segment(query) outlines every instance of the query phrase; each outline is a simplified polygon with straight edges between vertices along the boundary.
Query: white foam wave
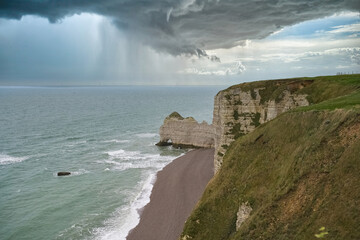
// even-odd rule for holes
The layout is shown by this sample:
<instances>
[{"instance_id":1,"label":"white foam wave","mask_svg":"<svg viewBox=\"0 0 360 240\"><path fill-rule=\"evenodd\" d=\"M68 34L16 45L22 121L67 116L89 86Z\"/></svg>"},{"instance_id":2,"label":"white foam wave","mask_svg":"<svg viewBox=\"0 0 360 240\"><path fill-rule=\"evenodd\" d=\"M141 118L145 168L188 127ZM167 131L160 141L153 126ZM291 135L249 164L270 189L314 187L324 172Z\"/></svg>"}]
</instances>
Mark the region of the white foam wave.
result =
<instances>
[{"instance_id":1,"label":"white foam wave","mask_svg":"<svg viewBox=\"0 0 360 240\"><path fill-rule=\"evenodd\" d=\"M156 178L156 173L159 171L174 159L174 156L162 156L159 154L143 154L139 152L130 152L120 149L122 150L114 151L109 153L110 159L101 162L113 165L112 169L121 170L132 168L150 168L146 173L147 177L139 186L137 195L133 195L132 202L130 198L129 204L116 210L114 216L104 222L105 227L96 228L91 231L94 235L94 239L98 240L125 240L129 232L136 227L140 220L140 210L146 206L150 201L150 197ZM114 156L119 157L132 158L131 161L122 161L117 158L112 157Z\"/></svg>"},{"instance_id":2,"label":"white foam wave","mask_svg":"<svg viewBox=\"0 0 360 240\"><path fill-rule=\"evenodd\" d=\"M166 162L157 162L149 161L147 162L127 163L120 163L113 167L114 170L118 170L123 171L129 169L136 169L155 168L157 169L162 168L168 163Z\"/></svg>"},{"instance_id":3,"label":"white foam wave","mask_svg":"<svg viewBox=\"0 0 360 240\"><path fill-rule=\"evenodd\" d=\"M121 159L124 160L129 160L136 159L140 157L142 157L141 156L140 152L136 151L126 151L122 149L114 151L106 152L110 157L115 158Z\"/></svg>"},{"instance_id":4,"label":"white foam wave","mask_svg":"<svg viewBox=\"0 0 360 240\"><path fill-rule=\"evenodd\" d=\"M144 154L138 151L126 151L121 149L116 151L107 152L110 158L102 161L96 161L99 163L103 163L110 164L114 166L112 169L121 171L133 168L153 168L158 169L164 167L168 163L175 157L171 156L162 156L159 154Z\"/></svg>"},{"instance_id":5,"label":"white foam wave","mask_svg":"<svg viewBox=\"0 0 360 240\"><path fill-rule=\"evenodd\" d=\"M137 196L133 200L130 204L121 208L117 210L114 217L105 221L105 227L94 229L95 239L104 240L125 240L130 230L134 228L140 222L140 217L139 210L143 208L150 201L150 197L154 182L156 177L156 173L151 173L146 180L141 183L141 190ZM118 216L123 216L127 216L124 218Z\"/></svg>"},{"instance_id":6,"label":"white foam wave","mask_svg":"<svg viewBox=\"0 0 360 240\"><path fill-rule=\"evenodd\" d=\"M106 143L127 143L131 141L129 140L125 140L111 139L113 140L109 140L103 141Z\"/></svg>"},{"instance_id":7,"label":"white foam wave","mask_svg":"<svg viewBox=\"0 0 360 240\"><path fill-rule=\"evenodd\" d=\"M76 176L86 174L91 172L89 171L84 169L80 169L77 171L71 172L71 175Z\"/></svg>"},{"instance_id":8,"label":"white foam wave","mask_svg":"<svg viewBox=\"0 0 360 240\"><path fill-rule=\"evenodd\" d=\"M9 164L18 163L23 161L29 158L28 156L20 157L16 157L5 154L0 154L0 165L5 165Z\"/></svg>"},{"instance_id":9,"label":"white foam wave","mask_svg":"<svg viewBox=\"0 0 360 240\"><path fill-rule=\"evenodd\" d=\"M151 138L159 136L159 134L155 133L139 133L141 134L136 134L137 137L142 138Z\"/></svg>"}]
</instances>

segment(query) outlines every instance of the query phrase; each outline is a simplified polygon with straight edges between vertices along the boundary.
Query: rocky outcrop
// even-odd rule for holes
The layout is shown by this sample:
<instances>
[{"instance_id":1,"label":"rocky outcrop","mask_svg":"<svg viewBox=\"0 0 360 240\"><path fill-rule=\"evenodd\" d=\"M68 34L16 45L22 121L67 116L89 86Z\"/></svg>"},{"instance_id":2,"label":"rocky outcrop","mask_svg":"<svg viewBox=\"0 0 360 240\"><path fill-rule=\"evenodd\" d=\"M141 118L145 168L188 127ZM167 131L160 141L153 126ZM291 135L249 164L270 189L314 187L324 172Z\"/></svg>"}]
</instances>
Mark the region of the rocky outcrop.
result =
<instances>
[{"instance_id":1,"label":"rocky outcrop","mask_svg":"<svg viewBox=\"0 0 360 240\"><path fill-rule=\"evenodd\" d=\"M213 121L211 125L205 122L199 123L191 117L184 118L179 114L175 112L171 114L165 119L163 124L160 129L160 142L156 145L167 145L172 144L176 146L205 147L206 148L215 147L214 166L216 172L222 166L222 160L226 150L235 139L252 131L261 124L271 120L280 114L296 107L309 105L307 98L307 94L301 92L301 89L313 83L313 80L300 80L292 79L290 80L285 80L263 81L239 84L219 92L215 97L214 102Z\"/></svg>"},{"instance_id":2,"label":"rocky outcrop","mask_svg":"<svg viewBox=\"0 0 360 240\"><path fill-rule=\"evenodd\" d=\"M57 176L66 176L71 175L71 172L59 172L58 171Z\"/></svg>"},{"instance_id":3,"label":"rocky outcrop","mask_svg":"<svg viewBox=\"0 0 360 240\"><path fill-rule=\"evenodd\" d=\"M236 227L236 231L238 231L243 222L249 217L252 210L253 210L249 203L247 202L243 203L239 206L239 209L237 213Z\"/></svg>"},{"instance_id":4,"label":"rocky outcrop","mask_svg":"<svg viewBox=\"0 0 360 240\"><path fill-rule=\"evenodd\" d=\"M221 91L215 96L213 118L213 123L215 134L215 150L214 165L216 171L221 167L223 156L227 148L235 139L252 131L261 124L273 119L278 115L284 112L299 106L305 106L309 105L306 94L302 94L298 91L313 82L311 81L302 80L296 81L277 80L279 81L267 81L241 84L233 86L225 90Z\"/></svg>"},{"instance_id":5,"label":"rocky outcrop","mask_svg":"<svg viewBox=\"0 0 360 240\"><path fill-rule=\"evenodd\" d=\"M163 124L160 128L160 142L156 144L159 146L168 145L172 145L176 147L197 147L210 148L214 147L214 130L213 126L208 124L204 120L202 123L198 123L194 118L190 117L184 118L177 112L174 112L167 117L166 117Z\"/></svg>"}]
</instances>

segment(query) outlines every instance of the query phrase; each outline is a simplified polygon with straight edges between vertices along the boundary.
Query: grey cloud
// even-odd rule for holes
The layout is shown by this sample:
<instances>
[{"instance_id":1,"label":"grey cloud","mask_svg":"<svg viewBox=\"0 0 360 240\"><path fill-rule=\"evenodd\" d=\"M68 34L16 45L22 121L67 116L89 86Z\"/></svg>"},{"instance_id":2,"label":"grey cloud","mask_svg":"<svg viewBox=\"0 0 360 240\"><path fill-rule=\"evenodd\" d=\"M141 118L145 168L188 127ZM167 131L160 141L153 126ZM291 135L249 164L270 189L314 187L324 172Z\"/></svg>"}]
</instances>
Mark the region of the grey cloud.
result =
<instances>
[{"instance_id":1,"label":"grey cloud","mask_svg":"<svg viewBox=\"0 0 360 240\"><path fill-rule=\"evenodd\" d=\"M20 19L25 15L36 15L47 18L50 22L54 23L65 17L85 12L99 14L111 18L117 27L133 36L141 42L152 47L157 50L175 55L185 54L208 58L214 61L220 61L216 56L208 56L205 50L220 48L230 48L242 44L245 39L262 39L283 27L295 24L303 21L327 16L337 12L347 10L360 11L360 4L359 0L323 0L319 1L307 0L192 0L104 0L100 1L94 0L1 0L0 5L0 18Z\"/></svg>"},{"instance_id":2,"label":"grey cloud","mask_svg":"<svg viewBox=\"0 0 360 240\"><path fill-rule=\"evenodd\" d=\"M199 75L205 75L226 76L237 75L241 74L246 71L246 67L243 65L241 61L236 61L238 62L229 63L220 65L220 68L219 66L215 69L207 69L200 67L194 67L185 69L179 72L184 74Z\"/></svg>"},{"instance_id":3,"label":"grey cloud","mask_svg":"<svg viewBox=\"0 0 360 240\"><path fill-rule=\"evenodd\" d=\"M303 61L325 58L329 60L330 58L345 62L349 64L349 62L360 64L360 47L345 47L347 48L341 47L343 48L337 48L329 49L322 51L310 51L299 53L294 53L290 54L286 53L271 54L267 54L261 55L258 59L252 60L255 61L267 62L276 61L280 61L284 63L298 62Z\"/></svg>"}]
</instances>

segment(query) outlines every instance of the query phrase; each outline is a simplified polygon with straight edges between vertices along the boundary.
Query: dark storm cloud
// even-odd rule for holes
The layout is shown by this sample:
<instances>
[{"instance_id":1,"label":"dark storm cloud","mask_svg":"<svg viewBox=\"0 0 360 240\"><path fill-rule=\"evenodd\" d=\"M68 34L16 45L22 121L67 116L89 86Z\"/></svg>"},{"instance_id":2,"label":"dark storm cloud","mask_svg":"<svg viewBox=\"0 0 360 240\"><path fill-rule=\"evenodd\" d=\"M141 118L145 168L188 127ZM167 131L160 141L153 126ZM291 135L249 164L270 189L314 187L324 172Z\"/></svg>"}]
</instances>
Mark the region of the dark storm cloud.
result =
<instances>
[{"instance_id":1,"label":"dark storm cloud","mask_svg":"<svg viewBox=\"0 0 360 240\"><path fill-rule=\"evenodd\" d=\"M112 18L117 27L134 36L140 41L160 51L167 52L173 55L186 54L206 57L215 61L220 61L216 56L208 56L204 49L227 48L243 44L245 39L261 39L285 26L292 25L307 20L324 17L345 10L360 11L360 1L356 0L0 0L0 17L18 19L25 15L37 15L47 18L51 22L56 22L64 17L85 12L98 14Z\"/></svg>"}]
</instances>

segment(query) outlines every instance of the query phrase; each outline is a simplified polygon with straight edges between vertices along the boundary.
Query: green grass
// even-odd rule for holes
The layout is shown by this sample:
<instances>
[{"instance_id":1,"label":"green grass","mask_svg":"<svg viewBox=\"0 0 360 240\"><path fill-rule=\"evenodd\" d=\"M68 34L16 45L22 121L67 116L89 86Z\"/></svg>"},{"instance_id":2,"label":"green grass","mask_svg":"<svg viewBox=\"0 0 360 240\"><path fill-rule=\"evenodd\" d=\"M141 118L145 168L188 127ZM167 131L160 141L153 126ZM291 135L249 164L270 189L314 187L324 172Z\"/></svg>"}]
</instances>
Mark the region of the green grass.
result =
<instances>
[{"instance_id":1,"label":"green grass","mask_svg":"<svg viewBox=\"0 0 360 240\"><path fill-rule=\"evenodd\" d=\"M252 118L252 123L250 124L252 124L256 127L260 125L259 119L260 121L261 114L257 112L257 114L256 112Z\"/></svg>"},{"instance_id":2,"label":"green grass","mask_svg":"<svg viewBox=\"0 0 360 240\"><path fill-rule=\"evenodd\" d=\"M321 102L330 99L360 91L360 74L355 74L353 75L326 76L313 78L314 82L307 87L300 90L299 93L309 94L308 101L313 104Z\"/></svg>"},{"instance_id":3,"label":"green grass","mask_svg":"<svg viewBox=\"0 0 360 240\"><path fill-rule=\"evenodd\" d=\"M225 134L229 135L230 134L234 136L235 140L236 139L239 137L243 136L245 134L243 130L241 130L241 125L240 123L236 123L231 129L228 133Z\"/></svg>"},{"instance_id":4,"label":"green grass","mask_svg":"<svg viewBox=\"0 0 360 240\"><path fill-rule=\"evenodd\" d=\"M324 101L317 104L312 105L295 109L292 111L299 111L320 110L331 110L345 108L343 109L348 109L360 104L360 92L355 92L355 93L344 96L338 97L337 98Z\"/></svg>"},{"instance_id":5,"label":"green grass","mask_svg":"<svg viewBox=\"0 0 360 240\"><path fill-rule=\"evenodd\" d=\"M233 117L236 121L237 120L239 119L239 115L238 110L234 110Z\"/></svg>"},{"instance_id":6,"label":"green grass","mask_svg":"<svg viewBox=\"0 0 360 240\"><path fill-rule=\"evenodd\" d=\"M329 99L350 94L355 91L360 91L360 74L353 74L351 75L321 76L317 77L309 77L286 79L261 81L238 84L225 89L224 92L228 92L231 90L239 88L243 91L250 92L253 99L255 95L254 88L260 88L259 93L261 97L260 103L264 103L269 100L274 100L278 102L282 100L284 90L288 90L292 93L305 94L309 95L308 100L312 105ZM304 86L303 88L291 87L294 85ZM230 99L230 94L225 95Z\"/></svg>"},{"instance_id":7,"label":"green grass","mask_svg":"<svg viewBox=\"0 0 360 240\"><path fill-rule=\"evenodd\" d=\"M328 76L327 77L305 78L300 80L313 80L312 84L295 91L308 94L311 105L293 110L282 114L273 120L258 127L253 132L243 136L239 135L237 140L229 146L224 156L222 167L208 185L201 199L185 224L182 236L189 235L193 240L272 239L313 239L323 225L328 233L324 239L360 239L360 155L360 75ZM244 202L249 202L254 211L237 232L235 227L237 209ZM258 87L273 83L257 82L253 86ZM268 91L269 97L277 97ZM252 84L245 84L246 88ZM235 126L234 131L240 126Z\"/></svg>"},{"instance_id":8,"label":"green grass","mask_svg":"<svg viewBox=\"0 0 360 240\"><path fill-rule=\"evenodd\" d=\"M185 119L177 112L174 112L170 114L167 118L175 118L181 120Z\"/></svg>"}]
</instances>

